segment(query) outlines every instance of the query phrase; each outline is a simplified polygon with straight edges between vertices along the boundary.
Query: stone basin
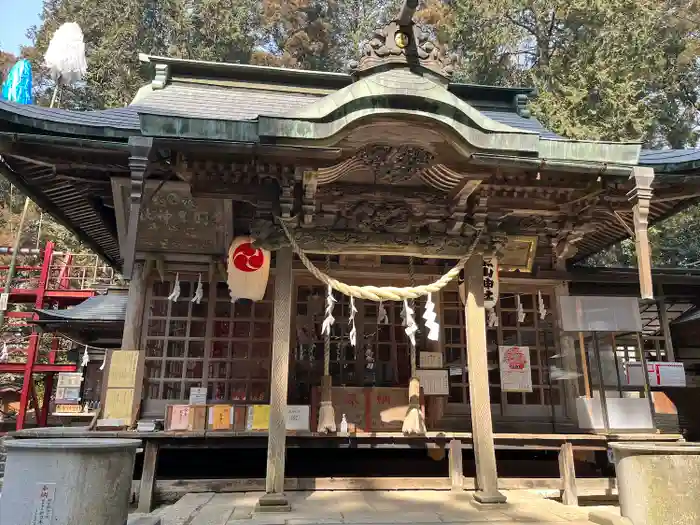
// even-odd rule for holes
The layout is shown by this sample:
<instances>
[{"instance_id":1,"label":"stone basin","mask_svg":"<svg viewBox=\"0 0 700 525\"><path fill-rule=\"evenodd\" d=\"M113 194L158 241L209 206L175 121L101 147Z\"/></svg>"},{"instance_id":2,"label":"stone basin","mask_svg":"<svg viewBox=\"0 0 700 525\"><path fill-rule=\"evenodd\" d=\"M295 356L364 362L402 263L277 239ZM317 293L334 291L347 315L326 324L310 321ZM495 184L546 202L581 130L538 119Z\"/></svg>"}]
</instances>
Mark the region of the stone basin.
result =
<instances>
[{"instance_id":1,"label":"stone basin","mask_svg":"<svg viewBox=\"0 0 700 525\"><path fill-rule=\"evenodd\" d=\"M700 444L689 443L614 443L609 446L613 451L619 494L621 515L635 525L700 525Z\"/></svg>"}]
</instances>

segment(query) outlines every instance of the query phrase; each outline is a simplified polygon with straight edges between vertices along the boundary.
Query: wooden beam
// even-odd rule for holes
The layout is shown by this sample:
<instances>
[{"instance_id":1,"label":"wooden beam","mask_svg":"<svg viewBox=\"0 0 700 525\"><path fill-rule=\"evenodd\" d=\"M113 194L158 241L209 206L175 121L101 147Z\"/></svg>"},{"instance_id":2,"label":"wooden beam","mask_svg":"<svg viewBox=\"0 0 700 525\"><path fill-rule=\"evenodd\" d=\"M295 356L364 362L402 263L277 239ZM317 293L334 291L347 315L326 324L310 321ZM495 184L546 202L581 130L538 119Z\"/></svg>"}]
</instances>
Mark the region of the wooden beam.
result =
<instances>
[{"instance_id":1,"label":"wooden beam","mask_svg":"<svg viewBox=\"0 0 700 525\"><path fill-rule=\"evenodd\" d=\"M486 335L486 325L484 305L483 270L483 258L481 254L471 257L465 267L466 300L465 311L467 358L473 439L477 474L477 491L474 496L475 500L481 503L506 503L506 497L498 491L498 482L488 378L488 365Z\"/></svg>"},{"instance_id":2,"label":"wooden beam","mask_svg":"<svg viewBox=\"0 0 700 525\"><path fill-rule=\"evenodd\" d=\"M408 490L431 490L450 491L452 487L450 479L443 477L438 478L430 477L358 477L354 478L344 477L318 478L286 478L284 487L285 491L338 491L383 490L393 491ZM257 478L246 478L242 479L194 479L158 480L155 486L156 500L160 503L167 503L176 501L187 493L201 493L205 492L228 493L260 492L264 490L266 480ZM545 491L545 497L558 499L561 495L561 478L502 478L501 483L504 490L536 490ZM577 483L579 497L601 497L614 498L618 495L616 478L580 478ZM464 490L475 490L474 478L464 478Z\"/></svg>"},{"instance_id":3,"label":"wooden beam","mask_svg":"<svg viewBox=\"0 0 700 525\"><path fill-rule=\"evenodd\" d=\"M559 463L560 475L562 486L562 501L564 505L578 506L578 495L576 485L576 477L573 451L573 447L571 443L564 443L561 447L559 455Z\"/></svg>"},{"instance_id":4,"label":"wooden beam","mask_svg":"<svg viewBox=\"0 0 700 525\"><path fill-rule=\"evenodd\" d=\"M139 492L138 509L138 513L150 513L153 509L153 501L156 478L156 471L159 448L159 444L154 441L147 441L145 445L144 459Z\"/></svg>"},{"instance_id":5,"label":"wooden beam","mask_svg":"<svg viewBox=\"0 0 700 525\"><path fill-rule=\"evenodd\" d=\"M276 255L272 355L272 366L269 426L265 494L259 501L256 508L262 512L271 512L290 511L291 507L284 493L286 418L292 315L293 281L293 252L290 246L279 250Z\"/></svg>"}]
</instances>

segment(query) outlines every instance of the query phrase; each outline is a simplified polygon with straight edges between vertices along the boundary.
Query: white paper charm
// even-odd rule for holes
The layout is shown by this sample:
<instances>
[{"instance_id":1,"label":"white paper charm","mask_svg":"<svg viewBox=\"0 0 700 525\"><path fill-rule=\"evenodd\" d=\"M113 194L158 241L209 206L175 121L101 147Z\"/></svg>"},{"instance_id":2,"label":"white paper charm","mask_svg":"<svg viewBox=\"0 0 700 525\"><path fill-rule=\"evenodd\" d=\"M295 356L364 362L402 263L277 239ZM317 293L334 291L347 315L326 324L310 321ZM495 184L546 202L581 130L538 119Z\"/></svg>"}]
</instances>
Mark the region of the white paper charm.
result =
<instances>
[{"instance_id":1,"label":"white paper charm","mask_svg":"<svg viewBox=\"0 0 700 525\"><path fill-rule=\"evenodd\" d=\"M198 304L200 304L203 297L203 286L201 276L201 272L198 276L198 281L196 290L191 302Z\"/></svg>"},{"instance_id":2,"label":"white paper charm","mask_svg":"<svg viewBox=\"0 0 700 525\"><path fill-rule=\"evenodd\" d=\"M498 327L499 322L498 317L498 316L493 308L488 310L488 312L487 323L489 328Z\"/></svg>"},{"instance_id":3,"label":"white paper charm","mask_svg":"<svg viewBox=\"0 0 700 525\"><path fill-rule=\"evenodd\" d=\"M380 301L378 308L378 314L377 323L385 325L389 324L389 320L387 311L383 304L384 303Z\"/></svg>"},{"instance_id":4,"label":"white paper charm","mask_svg":"<svg viewBox=\"0 0 700 525\"><path fill-rule=\"evenodd\" d=\"M171 294L168 296L168 300L172 302L177 302L180 296L181 291L180 288L179 273L176 273L176 277Z\"/></svg>"},{"instance_id":5,"label":"white paper charm","mask_svg":"<svg viewBox=\"0 0 700 525\"><path fill-rule=\"evenodd\" d=\"M356 346L357 338L357 332L355 322L355 315L358 311L355 306L354 297L350 296L350 312L349 323L351 327L349 337L351 346L354 347Z\"/></svg>"},{"instance_id":6,"label":"white paper charm","mask_svg":"<svg viewBox=\"0 0 700 525\"><path fill-rule=\"evenodd\" d=\"M439 341L439 323L436 321L437 317L435 310L435 305L433 302L431 292L427 296L425 310L422 317L425 321L425 325L428 330L427 336L430 341Z\"/></svg>"},{"instance_id":7,"label":"white paper charm","mask_svg":"<svg viewBox=\"0 0 700 525\"><path fill-rule=\"evenodd\" d=\"M81 367L86 367L89 362L89 356L88 349L87 345L85 345L84 352L82 358Z\"/></svg>"},{"instance_id":8,"label":"white paper charm","mask_svg":"<svg viewBox=\"0 0 700 525\"><path fill-rule=\"evenodd\" d=\"M336 301L333 296L332 288L329 284L328 288L326 302L325 316L324 320L322 324L322 335L330 335L331 331L331 327L334 323L335 319L332 314L333 307Z\"/></svg>"},{"instance_id":9,"label":"white paper charm","mask_svg":"<svg viewBox=\"0 0 700 525\"><path fill-rule=\"evenodd\" d=\"M538 290L538 308L541 321L545 319L547 314L547 310L546 310L541 292L541 291Z\"/></svg>"},{"instance_id":10,"label":"white paper charm","mask_svg":"<svg viewBox=\"0 0 700 525\"><path fill-rule=\"evenodd\" d=\"M522 323L524 322L526 317L526 313L524 312L520 298L520 296L516 294L516 309L517 313L518 323Z\"/></svg>"},{"instance_id":11,"label":"white paper charm","mask_svg":"<svg viewBox=\"0 0 700 525\"><path fill-rule=\"evenodd\" d=\"M414 319L414 311L409 305L407 300L404 300L404 306L402 316L405 328L405 332L409 338L412 346L415 347L416 345L416 340L415 335L418 330L417 326Z\"/></svg>"}]
</instances>

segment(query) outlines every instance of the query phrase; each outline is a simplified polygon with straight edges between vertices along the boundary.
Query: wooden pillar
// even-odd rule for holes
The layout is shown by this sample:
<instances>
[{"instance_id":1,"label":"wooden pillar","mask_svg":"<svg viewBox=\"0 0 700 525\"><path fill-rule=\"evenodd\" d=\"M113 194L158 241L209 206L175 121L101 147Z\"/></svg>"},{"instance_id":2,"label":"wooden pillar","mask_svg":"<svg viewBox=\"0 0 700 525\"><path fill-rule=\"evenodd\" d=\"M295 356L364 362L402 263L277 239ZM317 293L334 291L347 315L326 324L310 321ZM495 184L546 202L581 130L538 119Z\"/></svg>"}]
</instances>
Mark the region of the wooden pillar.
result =
<instances>
[{"instance_id":1,"label":"wooden pillar","mask_svg":"<svg viewBox=\"0 0 700 525\"><path fill-rule=\"evenodd\" d=\"M156 479L156 470L159 448L159 444L154 440L150 440L145 442L144 459L139 491L138 513L150 513L153 509L153 498Z\"/></svg>"},{"instance_id":2,"label":"wooden pillar","mask_svg":"<svg viewBox=\"0 0 700 525\"><path fill-rule=\"evenodd\" d=\"M650 300L654 297L651 270L651 251L648 236L648 217L652 191L651 185L654 179L654 168L642 167L635 167L630 178L634 183L634 188L626 195L633 206L635 244L640 284L641 299Z\"/></svg>"},{"instance_id":3,"label":"wooden pillar","mask_svg":"<svg viewBox=\"0 0 700 525\"><path fill-rule=\"evenodd\" d=\"M576 485L576 479L573 447L571 443L565 443L560 447L559 458L560 477L562 482L562 503L566 505L578 506L578 497Z\"/></svg>"},{"instance_id":4,"label":"wooden pillar","mask_svg":"<svg viewBox=\"0 0 700 525\"><path fill-rule=\"evenodd\" d=\"M479 503L505 503L507 498L498 491L498 481L492 423L491 407L489 389L483 281L483 256L479 254L470 258L465 267L466 302L465 311L468 375L471 411L473 442L476 466L476 482L477 490L474 496Z\"/></svg>"},{"instance_id":5,"label":"wooden pillar","mask_svg":"<svg viewBox=\"0 0 700 525\"><path fill-rule=\"evenodd\" d=\"M119 419L122 426L131 426L136 422L142 396L145 361L145 352L140 352L140 345L144 314L148 277L143 264L135 264L133 269L129 287L121 349L108 351L107 363L105 367L101 403L104 418L110 420L110 427Z\"/></svg>"},{"instance_id":6,"label":"wooden pillar","mask_svg":"<svg viewBox=\"0 0 700 525\"><path fill-rule=\"evenodd\" d=\"M463 461L462 450L462 441L454 439L449 442L449 473L451 484L451 490L459 492L464 491Z\"/></svg>"},{"instance_id":7,"label":"wooden pillar","mask_svg":"<svg viewBox=\"0 0 700 525\"><path fill-rule=\"evenodd\" d=\"M664 346L666 353L667 362L672 362L676 361L673 346L671 334L670 325L668 318L667 306L664 295L663 287L660 283L657 288L659 293L657 295L657 306L659 314L659 320L664 336Z\"/></svg>"},{"instance_id":8,"label":"wooden pillar","mask_svg":"<svg viewBox=\"0 0 700 525\"><path fill-rule=\"evenodd\" d=\"M574 420L578 424L576 405L576 399L580 396L579 381L579 376L574 374L579 374L577 359L576 334L564 332L561 328L562 324L562 314L559 299L560 297L569 295L569 288L568 283L564 282L555 288L555 292L557 329L558 331L562 368L568 373L572 374L572 379L567 379L560 382L563 387L563 393L565 397L567 416ZM555 363L547 363L550 365Z\"/></svg>"},{"instance_id":9,"label":"wooden pillar","mask_svg":"<svg viewBox=\"0 0 700 525\"><path fill-rule=\"evenodd\" d=\"M292 316L293 278L292 270L293 252L289 246L276 251L272 361L270 409L266 478L266 493L259 501L256 508L262 512L271 512L290 511L291 507L283 491L284 487L287 400Z\"/></svg>"}]
</instances>

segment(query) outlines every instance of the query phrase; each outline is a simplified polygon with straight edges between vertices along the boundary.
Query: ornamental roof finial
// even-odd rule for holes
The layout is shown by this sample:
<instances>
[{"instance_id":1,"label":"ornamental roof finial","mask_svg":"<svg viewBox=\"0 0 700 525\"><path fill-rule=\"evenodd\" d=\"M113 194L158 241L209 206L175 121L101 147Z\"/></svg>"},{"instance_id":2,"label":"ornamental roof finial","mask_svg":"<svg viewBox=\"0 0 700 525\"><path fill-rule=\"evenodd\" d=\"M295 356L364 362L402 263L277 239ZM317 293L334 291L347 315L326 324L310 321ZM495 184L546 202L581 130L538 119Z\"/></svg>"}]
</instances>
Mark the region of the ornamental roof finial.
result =
<instances>
[{"instance_id":1,"label":"ornamental roof finial","mask_svg":"<svg viewBox=\"0 0 700 525\"><path fill-rule=\"evenodd\" d=\"M418 6L419 0L404 0L397 20L400 26L409 26L412 22L413 16Z\"/></svg>"}]
</instances>

